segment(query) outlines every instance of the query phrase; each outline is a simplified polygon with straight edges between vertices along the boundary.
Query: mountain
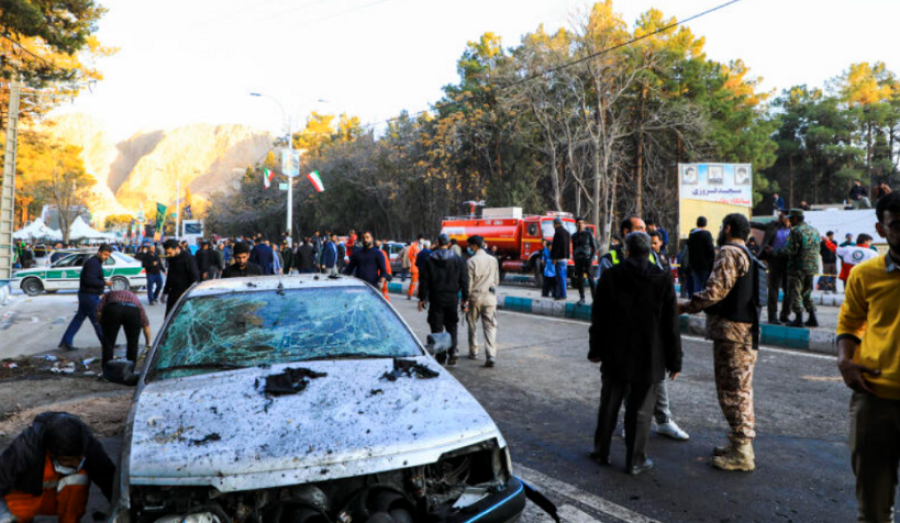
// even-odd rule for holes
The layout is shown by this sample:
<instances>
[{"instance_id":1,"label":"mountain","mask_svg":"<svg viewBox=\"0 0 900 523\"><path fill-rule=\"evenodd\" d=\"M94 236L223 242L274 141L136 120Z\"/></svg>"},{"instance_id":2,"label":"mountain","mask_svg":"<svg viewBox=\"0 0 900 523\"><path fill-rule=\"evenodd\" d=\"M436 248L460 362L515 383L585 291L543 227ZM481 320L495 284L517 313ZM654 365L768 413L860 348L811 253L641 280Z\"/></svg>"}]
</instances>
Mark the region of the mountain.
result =
<instances>
[{"instance_id":1,"label":"mountain","mask_svg":"<svg viewBox=\"0 0 900 523\"><path fill-rule=\"evenodd\" d=\"M193 204L203 206L214 192L228 193L237 189L240 178L247 167L261 161L272 147L273 138L269 133L241 125L193 124L169 130L147 130L136 133L126 140L116 143L111 140L96 119L83 114L66 114L54 118L43 125L47 130L65 142L82 147L82 154L86 171L97 181L90 206L96 222L102 224L105 217L111 214L136 214L143 203L145 212L149 215L157 202L174 207L179 178L183 199L189 193Z\"/></svg>"}]
</instances>

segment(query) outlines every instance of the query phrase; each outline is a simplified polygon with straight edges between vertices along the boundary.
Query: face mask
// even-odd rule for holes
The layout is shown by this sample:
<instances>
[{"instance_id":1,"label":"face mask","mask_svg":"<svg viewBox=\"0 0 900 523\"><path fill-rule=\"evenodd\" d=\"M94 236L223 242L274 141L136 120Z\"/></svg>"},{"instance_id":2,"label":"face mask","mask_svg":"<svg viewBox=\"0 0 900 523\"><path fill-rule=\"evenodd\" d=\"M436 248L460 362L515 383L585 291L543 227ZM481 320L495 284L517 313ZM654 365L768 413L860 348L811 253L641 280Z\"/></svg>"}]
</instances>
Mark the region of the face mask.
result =
<instances>
[{"instance_id":1,"label":"face mask","mask_svg":"<svg viewBox=\"0 0 900 523\"><path fill-rule=\"evenodd\" d=\"M54 468L54 469L58 474L69 476L78 473L82 468L86 459L83 458L77 468L63 466L59 464L55 458L51 460Z\"/></svg>"},{"instance_id":2,"label":"face mask","mask_svg":"<svg viewBox=\"0 0 900 523\"><path fill-rule=\"evenodd\" d=\"M472 248L471 247L467 247L467 252L469 256L473 256L475 254Z\"/></svg>"}]
</instances>

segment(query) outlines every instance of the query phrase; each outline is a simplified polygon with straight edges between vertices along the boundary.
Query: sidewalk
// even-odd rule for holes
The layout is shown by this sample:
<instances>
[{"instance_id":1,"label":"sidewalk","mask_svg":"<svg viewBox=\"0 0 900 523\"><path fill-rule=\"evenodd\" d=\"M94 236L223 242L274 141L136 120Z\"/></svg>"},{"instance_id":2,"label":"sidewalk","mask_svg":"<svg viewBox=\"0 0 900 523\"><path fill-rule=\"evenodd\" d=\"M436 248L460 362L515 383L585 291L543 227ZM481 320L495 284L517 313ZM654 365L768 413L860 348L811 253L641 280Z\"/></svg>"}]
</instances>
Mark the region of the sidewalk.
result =
<instances>
[{"instance_id":1,"label":"sidewalk","mask_svg":"<svg viewBox=\"0 0 900 523\"><path fill-rule=\"evenodd\" d=\"M836 355L835 334L839 306L835 306L838 296L843 302L843 296L829 294L814 293L819 295L816 300L818 309L817 316L821 327L815 328L793 328L780 325L761 324L761 345L766 345L806 350L823 354ZM591 318L591 294L586 288L587 304L577 305L579 297L577 290L569 288L566 301L556 301L551 298L544 298L529 279L529 286L517 276L506 276L498 292L498 308L509 311L587 321ZM681 316L681 333L699 336L705 335L706 316L702 314ZM389 292L406 295L409 282L390 282Z\"/></svg>"}]
</instances>

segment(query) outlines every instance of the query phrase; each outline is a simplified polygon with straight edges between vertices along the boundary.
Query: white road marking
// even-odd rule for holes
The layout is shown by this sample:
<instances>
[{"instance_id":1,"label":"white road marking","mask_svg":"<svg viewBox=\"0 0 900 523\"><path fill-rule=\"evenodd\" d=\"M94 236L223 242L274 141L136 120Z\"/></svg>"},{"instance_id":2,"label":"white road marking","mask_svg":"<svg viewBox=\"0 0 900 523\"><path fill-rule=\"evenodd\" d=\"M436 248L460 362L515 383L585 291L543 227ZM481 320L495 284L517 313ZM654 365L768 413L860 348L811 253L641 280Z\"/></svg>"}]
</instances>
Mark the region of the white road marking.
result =
<instances>
[{"instance_id":1,"label":"white road marking","mask_svg":"<svg viewBox=\"0 0 900 523\"><path fill-rule=\"evenodd\" d=\"M514 468L516 474L540 491L551 498L562 497L578 503L626 523L660 523L626 508L579 489L571 485L549 477L537 471L517 464ZM568 517L562 518L564 522L581 523L588 523L592 518L574 507L566 509Z\"/></svg>"},{"instance_id":2,"label":"white road marking","mask_svg":"<svg viewBox=\"0 0 900 523\"><path fill-rule=\"evenodd\" d=\"M806 357L832 361L836 361L836 356L805 352L766 346L760 346L760 350L768 351L786 355ZM514 315L561 323L589 326L589 322L556 317L525 313L514 311L510 311L499 309L499 313ZM681 339L711 344L712 342L701 337L683 335Z\"/></svg>"}]
</instances>

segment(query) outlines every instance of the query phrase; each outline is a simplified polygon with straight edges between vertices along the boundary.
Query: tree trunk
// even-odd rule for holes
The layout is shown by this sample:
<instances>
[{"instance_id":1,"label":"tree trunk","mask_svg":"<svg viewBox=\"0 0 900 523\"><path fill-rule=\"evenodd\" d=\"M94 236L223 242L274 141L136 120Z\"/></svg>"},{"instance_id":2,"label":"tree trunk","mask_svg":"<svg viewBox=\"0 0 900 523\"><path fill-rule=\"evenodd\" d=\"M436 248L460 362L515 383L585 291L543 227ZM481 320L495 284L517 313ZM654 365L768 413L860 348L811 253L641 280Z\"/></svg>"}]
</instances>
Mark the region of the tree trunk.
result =
<instances>
[{"instance_id":1,"label":"tree trunk","mask_svg":"<svg viewBox=\"0 0 900 523\"><path fill-rule=\"evenodd\" d=\"M792 208L794 207L794 170L793 155L788 155L789 165L789 207Z\"/></svg>"},{"instance_id":2,"label":"tree trunk","mask_svg":"<svg viewBox=\"0 0 900 523\"><path fill-rule=\"evenodd\" d=\"M643 130L644 114L644 89L642 86L639 96L638 121L636 126L637 138L635 160L635 184L636 188L635 199L635 211L638 216L643 216L643 160L644 138Z\"/></svg>"}]
</instances>

